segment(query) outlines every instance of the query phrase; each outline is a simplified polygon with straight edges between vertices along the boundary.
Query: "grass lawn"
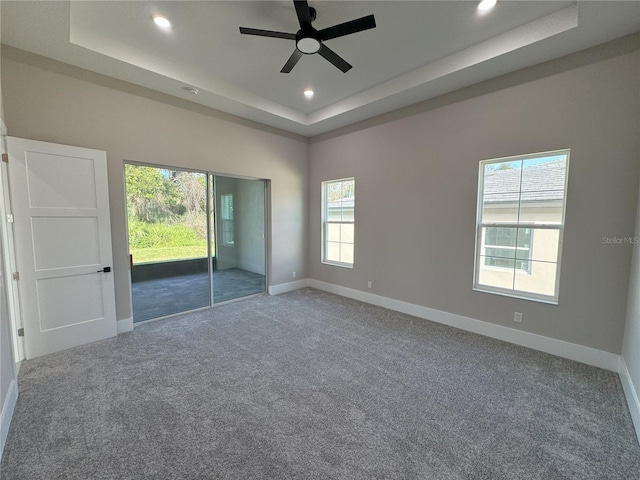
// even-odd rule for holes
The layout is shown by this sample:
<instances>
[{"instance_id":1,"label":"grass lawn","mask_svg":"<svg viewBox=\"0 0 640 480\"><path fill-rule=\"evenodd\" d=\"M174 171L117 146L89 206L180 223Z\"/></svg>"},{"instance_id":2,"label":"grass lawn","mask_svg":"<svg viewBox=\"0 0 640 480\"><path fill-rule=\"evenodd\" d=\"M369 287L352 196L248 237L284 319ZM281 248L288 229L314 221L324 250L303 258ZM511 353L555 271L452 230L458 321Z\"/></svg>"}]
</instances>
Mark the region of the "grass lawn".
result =
<instances>
[{"instance_id":1,"label":"grass lawn","mask_svg":"<svg viewBox=\"0 0 640 480\"><path fill-rule=\"evenodd\" d=\"M130 252L133 256L133 264L151 262L157 262L182 259L197 258L207 258L207 248L206 243L202 245L171 247L159 247L153 248L131 249Z\"/></svg>"}]
</instances>

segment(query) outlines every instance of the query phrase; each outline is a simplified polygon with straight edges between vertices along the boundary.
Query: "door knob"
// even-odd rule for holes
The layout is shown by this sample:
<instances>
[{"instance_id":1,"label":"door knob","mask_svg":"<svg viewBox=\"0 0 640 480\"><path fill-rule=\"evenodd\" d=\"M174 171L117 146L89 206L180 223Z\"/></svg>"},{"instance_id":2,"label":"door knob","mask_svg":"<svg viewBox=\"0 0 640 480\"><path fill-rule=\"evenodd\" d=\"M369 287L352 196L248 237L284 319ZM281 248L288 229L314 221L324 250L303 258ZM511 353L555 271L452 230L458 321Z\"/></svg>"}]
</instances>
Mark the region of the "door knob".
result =
<instances>
[{"instance_id":1,"label":"door knob","mask_svg":"<svg viewBox=\"0 0 640 480\"><path fill-rule=\"evenodd\" d=\"M101 270L98 270L97 273L106 273L111 272L111 267L105 267Z\"/></svg>"}]
</instances>

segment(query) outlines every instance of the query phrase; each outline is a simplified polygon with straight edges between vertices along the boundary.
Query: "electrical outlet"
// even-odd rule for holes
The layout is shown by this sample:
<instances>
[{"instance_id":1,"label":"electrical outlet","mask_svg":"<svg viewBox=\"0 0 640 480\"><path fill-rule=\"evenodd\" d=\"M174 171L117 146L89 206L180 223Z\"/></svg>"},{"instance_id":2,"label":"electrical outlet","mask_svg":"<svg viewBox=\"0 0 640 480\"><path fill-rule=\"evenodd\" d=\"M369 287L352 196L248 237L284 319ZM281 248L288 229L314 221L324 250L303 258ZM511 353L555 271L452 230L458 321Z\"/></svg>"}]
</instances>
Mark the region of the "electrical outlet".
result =
<instances>
[{"instance_id":1,"label":"electrical outlet","mask_svg":"<svg viewBox=\"0 0 640 480\"><path fill-rule=\"evenodd\" d=\"M292 273L292 278L296 278L296 273L294 270Z\"/></svg>"},{"instance_id":2,"label":"electrical outlet","mask_svg":"<svg viewBox=\"0 0 640 480\"><path fill-rule=\"evenodd\" d=\"M518 323L522 323L523 321L523 314L520 312L514 312L514 322Z\"/></svg>"},{"instance_id":3,"label":"electrical outlet","mask_svg":"<svg viewBox=\"0 0 640 480\"><path fill-rule=\"evenodd\" d=\"M368 281L367 284L367 286L370 290L372 287L372 281Z\"/></svg>"}]
</instances>

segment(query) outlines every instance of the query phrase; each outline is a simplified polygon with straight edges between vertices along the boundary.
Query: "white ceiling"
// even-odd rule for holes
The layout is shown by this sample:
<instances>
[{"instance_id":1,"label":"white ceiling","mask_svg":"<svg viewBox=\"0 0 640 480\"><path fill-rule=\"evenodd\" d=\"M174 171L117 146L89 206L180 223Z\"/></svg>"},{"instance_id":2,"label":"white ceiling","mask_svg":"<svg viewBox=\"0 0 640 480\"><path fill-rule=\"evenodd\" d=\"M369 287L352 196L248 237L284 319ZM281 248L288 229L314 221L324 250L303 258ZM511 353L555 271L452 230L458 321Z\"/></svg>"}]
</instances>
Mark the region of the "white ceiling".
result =
<instances>
[{"instance_id":1,"label":"white ceiling","mask_svg":"<svg viewBox=\"0 0 640 480\"><path fill-rule=\"evenodd\" d=\"M377 28L327 41L327 45L354 66L345 74L318 55L304 56L289 75L279 72L295 47L294 41L239 34L238 26L295 33L299 28L292 1L1 1L2 43L179 97L223 111L306 136L312 136L540 62L565 55L640 30L640 1L499 1L495 9L480 15L476 1L309 1L317 11L316 30L374 13ZM158 13L167 17L174 23L170 31L159 30L150 19ZM307 87L317 93L310 101L302 95ZM182 89L188 85L200 91L196 96Z\"/></svg>"}]
</instances>

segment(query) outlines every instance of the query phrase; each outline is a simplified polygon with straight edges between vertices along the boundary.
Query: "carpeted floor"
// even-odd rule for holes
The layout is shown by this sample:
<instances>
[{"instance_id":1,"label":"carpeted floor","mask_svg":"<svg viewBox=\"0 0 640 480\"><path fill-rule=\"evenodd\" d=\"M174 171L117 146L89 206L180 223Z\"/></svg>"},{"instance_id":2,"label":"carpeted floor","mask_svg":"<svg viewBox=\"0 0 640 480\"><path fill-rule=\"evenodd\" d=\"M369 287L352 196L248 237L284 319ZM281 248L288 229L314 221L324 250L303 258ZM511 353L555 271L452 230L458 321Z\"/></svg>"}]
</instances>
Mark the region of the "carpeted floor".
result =
<instances>
[{"instance_id":1,"label":"carpeted floor","mask_svg":"<svg viewBox=\"0 0 640 480\"><path fill-rule=\"evenodd\" d=\"M130 334L26 362L20 367L20 395L1 465L2 480L75 479L487 479L639 479L640 453L617 374L311 289L306 289L278 296L260 296L171 319L140 325Z\"/></svg>"}]
</instances>

